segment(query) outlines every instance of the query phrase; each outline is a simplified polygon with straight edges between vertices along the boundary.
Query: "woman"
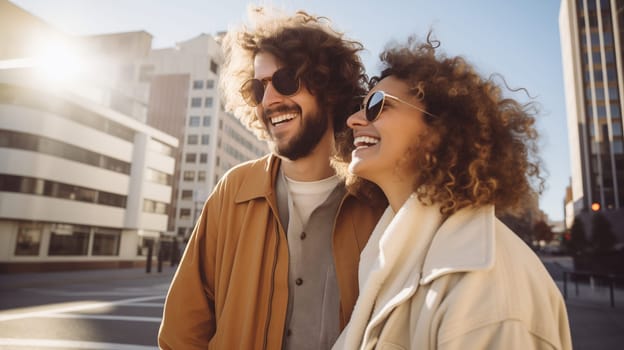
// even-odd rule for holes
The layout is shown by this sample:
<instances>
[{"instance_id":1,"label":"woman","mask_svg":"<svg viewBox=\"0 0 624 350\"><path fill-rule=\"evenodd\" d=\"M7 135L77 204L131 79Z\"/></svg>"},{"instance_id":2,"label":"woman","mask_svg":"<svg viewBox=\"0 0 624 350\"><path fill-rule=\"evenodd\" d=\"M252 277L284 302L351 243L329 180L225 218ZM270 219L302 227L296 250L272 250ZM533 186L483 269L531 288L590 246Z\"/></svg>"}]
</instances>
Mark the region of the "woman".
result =
<instances>
[{"instance_id":1,"label":"woman","mask_svg":"<svg viewBox=\"0 0 624 350\"><path fill-rule=\"evenodd\" d=\"M348 179L351 190L374 198L379 189L389 204L361 255L359 270L360 295L350 321L335 345L337 349L571 349L571 342L565 304L554 282L530 248L496 217L494 213L517 208L522 198L541 189L543 183L535 154L536 133L531 107L503 97L500 88L491 80L482 79L462 57L446 57L435 52L436 46L429 40L423 45L410 40L406 46L389 48L380 56L385 67L379 78L374 78L361 110L350 116L347 123L352 130L350 141L338 140L339 153L336 165Z\"/></svg>"}]
</instances>

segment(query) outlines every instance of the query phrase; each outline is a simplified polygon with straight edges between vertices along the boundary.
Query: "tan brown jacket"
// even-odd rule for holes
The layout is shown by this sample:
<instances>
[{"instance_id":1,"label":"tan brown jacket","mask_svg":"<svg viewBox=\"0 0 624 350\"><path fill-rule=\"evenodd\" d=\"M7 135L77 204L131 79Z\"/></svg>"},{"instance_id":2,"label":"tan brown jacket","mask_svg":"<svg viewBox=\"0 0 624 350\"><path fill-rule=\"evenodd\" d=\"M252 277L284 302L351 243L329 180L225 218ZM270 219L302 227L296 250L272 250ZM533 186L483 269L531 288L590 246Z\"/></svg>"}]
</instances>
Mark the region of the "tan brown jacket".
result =
<instances>
[{"instance_id":1,"label":"tan brown jacket","mask_svg":"<svg viewBox=\"0 0 624 350\"><path fill-rule=\"evenodd\" d=\"M186 249L167 296L163 318L159 333L159 346L163 349L281 349L288 303L288 245L284 229L279 222L274 186L280 159L274 156L267 156L258 160L246 163L231 170L217 185L207 201ZM343 199L335 220L333 241L335 265L341 300L340 314L341 328L348 322L358 295L358 270L359 256L383 210L371 208L352 196L347 195Z\"/></svg>"}]
</instances>

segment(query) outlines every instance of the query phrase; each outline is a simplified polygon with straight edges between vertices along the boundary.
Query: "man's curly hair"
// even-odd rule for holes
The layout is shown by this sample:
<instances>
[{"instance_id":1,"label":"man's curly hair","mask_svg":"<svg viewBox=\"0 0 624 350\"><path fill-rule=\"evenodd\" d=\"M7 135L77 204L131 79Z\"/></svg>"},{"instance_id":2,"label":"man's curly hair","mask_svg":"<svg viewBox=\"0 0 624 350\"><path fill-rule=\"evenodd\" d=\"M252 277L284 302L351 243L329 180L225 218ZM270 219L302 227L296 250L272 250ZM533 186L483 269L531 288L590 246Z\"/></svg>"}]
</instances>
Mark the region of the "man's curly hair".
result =
<instances>
[{"instance_id":1,"label":"man's curly hair","mask_svg":"<svg viewBox=\"0 0 624 350\"><path fill-rule=\"evenodd\" d=\"M302 11L297 12L292 16L269 14L269 10L262 8L252 8L250 17L257 22L253 28L246 27L228 32L224 37L223 42L225 61L221 74L220 84L223 92L225 109L240 119L243 124L261 139L269 139L264 124L256 115L255 108L246 105L240 93L240 88L245 81L253 77L253 61L256 54L260 52L270 53L284 66L296 70L297 77L316 98L322 109L331 115L335 133L346 129L346 119L357 106L357 101L352 97L364 94L367 79L364 73L364 67L358 55L363 48L359 42L345 39L343 34L332 29L327 18L313 16Z\"/></svg>"},{"instance_id":2,"label":"man's curly hair","mask_svg":"<svg viewBox=\"0 0 624 350\"><path fill-rule=\"evenodd\" d=\"M440 44L428 36L426 43L418 42L412 36L405 45L388 46L380 56L384 68L380 76L371 79L371 86L388 76L393 76L408 84L410 92L423 103L427 111L437 116L425 118L428 130L404 159L417 175L413 189L422 203L435 203L440 205L442 214L449 215L464 207L494 204L498 212L512 212L519 207L526 194L543 192L544 180L540 174L540 160L537 154L537 132L534 126L537 109L534 103L521 104L516 100L502 96L501 88L492 77L484 80L463 57L449 57L435 53ZM343 133L338 146L339 152L334 163L343 175L351 157L352 138ZM350 174L347 183L351 190L374 198L380 191L374 184Z\"/></svg>"}]
</instances>

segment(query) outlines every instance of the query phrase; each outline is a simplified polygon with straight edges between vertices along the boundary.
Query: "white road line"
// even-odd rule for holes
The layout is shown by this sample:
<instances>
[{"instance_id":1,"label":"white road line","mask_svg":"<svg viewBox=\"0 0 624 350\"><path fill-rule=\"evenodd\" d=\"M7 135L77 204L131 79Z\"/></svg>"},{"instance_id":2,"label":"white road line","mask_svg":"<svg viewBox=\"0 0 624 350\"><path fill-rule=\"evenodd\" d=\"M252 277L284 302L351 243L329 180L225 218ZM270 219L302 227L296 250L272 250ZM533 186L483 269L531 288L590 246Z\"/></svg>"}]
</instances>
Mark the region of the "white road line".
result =
<instances>
[{"instance_id":1,"label":"white road line","mask_svg":"<svg viewBox=\"0 0 624 350\"><path fill-rule=\"evenodd\" d=\"M134 316L112 315L98 315L76 314L51 314L49 315L39 316L45 318L59 318L82 319L89 319L108 320L129 321L148 322L161 323L161 317L150 317Z\"/></svg>"},{"instance_id":2,"label":"white road line","mask_svg":"<svg viewBox=\"0 0 624 350\"><path fill-rule=\"evenodd\" d=\"M125 299L107 302L93 302L81 303L77 305L65 306L38 311L17 313L0 314L0 322L18 319L42 317L62 313L81 311L85 310L103 308L118 305L130 304L133 303L159 299L163 299L165 295L159 295L157 296L150 296Z\"/></svg>"},{"instance_id":3,"label":"white road line","mask_svg":"<svg viewBox=\"0 0 624 350\"><path fill-rule=\"evenodd\" d=\"M6 338L0 338L0 349L15 349L15 347L57 348L66 349L104 350L157 350L158 348L154 346L135 345L131 344L109 343L99 342L79 341L48 339L28 339Z\"/></svg>"},{"instance_id":4,"label":"white road line","mask_svg":"<svg viewBox=\"0 0 624 350\"><path fill-rule=\"evenodd\" d=\"M164 306L164 302L162 303L135 303L124 305L124 307L158 307L162 308Z\"/></svg>"}]
</instances>

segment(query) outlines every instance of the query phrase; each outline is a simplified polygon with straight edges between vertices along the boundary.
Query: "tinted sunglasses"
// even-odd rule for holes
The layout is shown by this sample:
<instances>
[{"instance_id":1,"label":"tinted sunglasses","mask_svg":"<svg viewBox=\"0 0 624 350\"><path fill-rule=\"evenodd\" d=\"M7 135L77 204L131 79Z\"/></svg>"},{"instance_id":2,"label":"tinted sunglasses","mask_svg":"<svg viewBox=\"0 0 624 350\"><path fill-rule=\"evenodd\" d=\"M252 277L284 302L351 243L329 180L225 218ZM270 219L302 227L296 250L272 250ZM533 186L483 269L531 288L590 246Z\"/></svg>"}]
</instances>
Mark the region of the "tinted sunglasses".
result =
<instances>
[{"instance_id":1,"label":"tinted sunglasses","mask_svg":"<svg viewBox=\"0 0 624 350\"><path fill-rule=\"evenodd\" d=\"M420 111L425 115L433 117L437 117L437 116L428 112L423 109L404 100L380 90L379 90L372 93L364 105L360 108L365 110L365 116L368 122L373 122L378 119L382 111L385 104L386 98L402 103Z\"/></svg>"},{"instance_id":2,"label":"tinted sunglasses","mask_svg":"<svg viewBox=\"0 0 624 350\"><path fill-rule=\"evenodd\" d=\"M248 79L241 87L240 92L243 98L248 105L254 107L260 104L264 96L266 88L269 82L271 82L275 90L282 95L287 96L291 96L295 94L299 91L300 85L299 79L296 77L296 73L294 70L286 68L282 68L275 71L271 77L262 79Z\"/></svg>"}]
</instances>

